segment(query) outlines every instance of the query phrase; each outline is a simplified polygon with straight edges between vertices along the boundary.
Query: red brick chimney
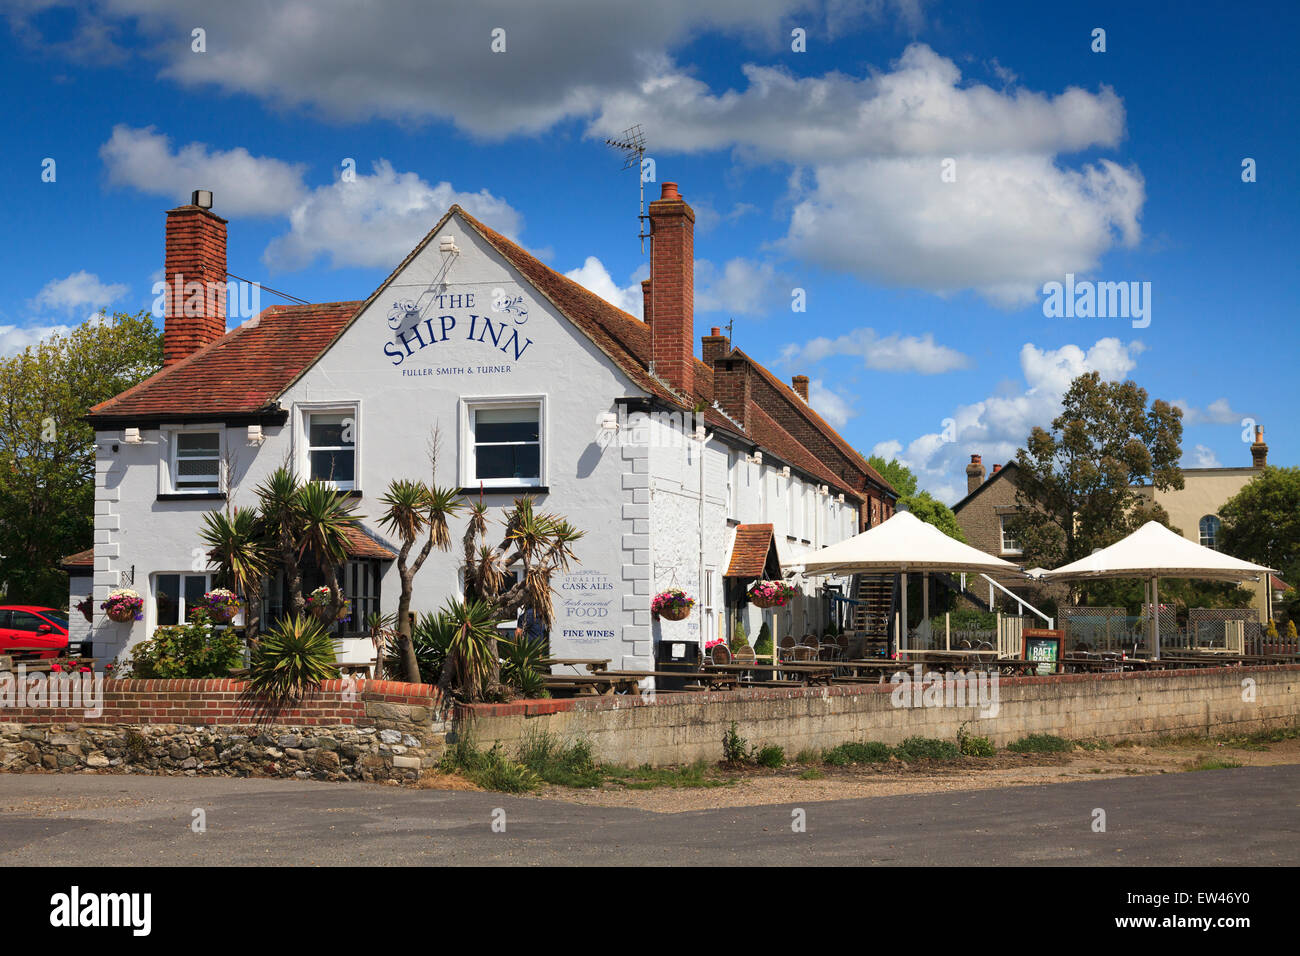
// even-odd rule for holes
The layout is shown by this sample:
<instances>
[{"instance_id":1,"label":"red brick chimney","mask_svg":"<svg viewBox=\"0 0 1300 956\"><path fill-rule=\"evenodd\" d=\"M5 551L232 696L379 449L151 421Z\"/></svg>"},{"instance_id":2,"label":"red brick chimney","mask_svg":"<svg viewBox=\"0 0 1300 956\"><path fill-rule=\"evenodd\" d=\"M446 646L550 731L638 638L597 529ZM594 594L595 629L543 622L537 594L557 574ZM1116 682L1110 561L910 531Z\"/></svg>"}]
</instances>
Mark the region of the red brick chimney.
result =
<instances>
[{"instance_id":1,"label":"red brick chimney","mask_svg":"<svg viewBox=\"0 0 1300 956\"><path fill-rule=\"evenodd\" d=\"M1267 460L1268 446L1263 439L1263 429L1262 425L1256 426L1255 442L1251 446L1252 462L1254 469L1264 469L1267 465Z\"/></svg>"},{"instance_id":2,"label":"red brick chimney","mask_svg":"<svg viewBox=\"0 0 1300 956\"><path fill-rule=\"evenodd\" d=\"M642 280L641 286L643 295L643 321L649 324L651 312L651 279Z\"/></svg>"},{"instance_id":3,"label":"red brick chimney","mask_svg":"<svg viewBox=\"0 0 1300 956\"><path fill-rule=\"evenodd\" d=\"M211 193L196 191L190 204L167 211L164 279L168 286L164 330L164 367L174 364L224 335L226 330L226 266L227 222L197 203L205 200L210 207Z\"/></svg>"},{"instance_id":4,"label":"red brick chimney","mask_svg":"<svg viewBox=\"0 0 1300 956\"><path fill-rule=\"evenodd\" d=\"M651 250L650 296L646 318L651 328L652 362L655 374L684 395L691 396L694 390L693 339L693 228L695 215L692 209L680 196L676 183L663 182L660 198L649 204L652 243Z\"/></svg>"},{"instance_id":5,"label":"red brick chimney","mask_svg":"<svg viewBox=\"0 0 1300 956\"><path fill-rule=\"evenodd\" d=\"M982 463L981 455L977 454L971 454L971 463L966 467L968 494L972 493L983 483L985 476L985 469Z\"/></svg>"},{"instance_id":6,"label":"red brick chimney","mask_svg":"<svg viewBox=\"0 0 1300 956\"><path fill-rule=\"evenodd\" d=\"M803 399L806 404L809 400L809 377L805 375L795 375L791 381L793 390Z\"/></svg>"},{"instance_id":7,"label":"red brick chimney","mask_svg":"<svg viewBox=\"0 0 1300 956\"><path fill-rule=\"evenodd\" d=\"M712 327L708 336L702 337L702 355L704 364L712 367L716 360L726 355L730 350L730 345L726 336L722 335L719 327Z\"/></svg>"}]
</instances>

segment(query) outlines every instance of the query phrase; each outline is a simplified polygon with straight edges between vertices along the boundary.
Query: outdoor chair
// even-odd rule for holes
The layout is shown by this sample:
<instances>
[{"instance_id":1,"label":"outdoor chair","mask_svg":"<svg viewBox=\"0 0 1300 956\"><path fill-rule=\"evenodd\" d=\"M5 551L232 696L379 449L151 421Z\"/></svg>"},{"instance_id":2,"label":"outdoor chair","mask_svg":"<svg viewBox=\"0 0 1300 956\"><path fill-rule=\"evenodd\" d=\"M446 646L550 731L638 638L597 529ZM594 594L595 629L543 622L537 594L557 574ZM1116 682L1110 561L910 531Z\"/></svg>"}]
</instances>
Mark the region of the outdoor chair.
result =
<instances>
[{"instance_id":1,"label":"outdoor chair","mask_svg":"<svg viewBox=\"0 0 1300 956\"><path fill-rule=\"evenodd\" d=\"M808 662L816 659L816 649L806 645L798 645L793 648L789 659L794 662Z\"/></svg>"},{"instance_id":2,"label":"outdoor chair","mask_svg":"<svg viewBox=\"0 0 1300 956\"><path fill-rule=\"evenodd\" d=\"M781 638L778 645L777 656L777 660L784 660L789 658L789 653L795 645L794 639L788 635Z\"/></svg>"},{"instance_id":3,"label":"outdoor chair","mask_svg":"<svg viewBox=\"0 0 1300 956\"><path fill-rule=\"evenodd\" d=\"M728 647L724 644L718 644L711 650L712 662L716 665L723 665L732 663L732 656Z\"/></svg>"},{"instance_id":4,"label":"outdoor chair","mask_svg":"<svg viewBox=\"0 0 1300 956\"><path fill-rule=\"evenodd\" d=\"M748 646L744 646L736 649L733 654L733 661L737 664L756 663L756 656L752 647ZM753 673L748 671L741 675L747 679L752 679Z\"/></svg>"}]
</instances>

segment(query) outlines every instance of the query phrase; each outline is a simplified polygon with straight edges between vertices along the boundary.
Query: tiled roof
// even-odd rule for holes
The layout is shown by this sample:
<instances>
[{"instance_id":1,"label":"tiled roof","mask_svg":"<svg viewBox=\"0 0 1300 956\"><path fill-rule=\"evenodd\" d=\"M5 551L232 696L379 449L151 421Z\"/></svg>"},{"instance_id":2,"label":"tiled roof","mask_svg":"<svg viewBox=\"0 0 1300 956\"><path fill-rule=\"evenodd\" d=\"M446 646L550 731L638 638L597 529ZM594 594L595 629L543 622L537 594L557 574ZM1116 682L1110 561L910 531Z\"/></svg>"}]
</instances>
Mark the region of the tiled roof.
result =
<instances>
[{"instance_id":1,"label":"tiled roof","mask_svg":"<svg viewBox=\"0 0 1300 956\"><path fill-rule=\"evenodd\" d=\"M1007 463L1000 469L987 476L985 480L978 486L952 506L951 510L956 514L960 511L995 481L1007 477L1013 469L1019 468L1014 461Z\"/></svg>"},{"instance_id":2,"label":"tiled roof","mask_svg":"<svg viewBox=\"0 0 1300 956\"><path fill-rule=\"evenodd\" d=\"M92 408L88 417L92 423L181 414L188 416L255 413L268 407L296 376L313 363L357 310L358 301L305 305L275 305L181 361L158 372L136 386Z\"/></svg>"},{"instance_id":3,"label":"tiled roof","mask_svg":"<svg viewBox=\"0 0 1300 956\"><path fill-rule=\"evenodd\" d=\"M649 326L542 263L519 246L454 205L365 302L273 306L211 344L112 399L92 408L87 420L100 425L159 417L251 414L266 410L326 351L424 248L454 214L490 244L638 386L662 401L684 408L705 406L704 420L712 427L741 436L856 500L864 498L853 482L835 473L789 432L767 408L749 415L744 429L712 407L714 395L713 368L694 358L694 393L682 395L650 372L651 338ZM830 440L863 473L886 489L890 485L791 389L756 362L745 357L764 377L790 394L793 409Z\"/></svg>"},{"instance_id":4,"label":"tiled roof","mask_svg":"<svg viewBox=\"0 0 1300 956\"><path fill-rule=\"evenodd\" d=\"M737 526L735 539L728 568L723 577L762 578L766 567L768 554L773 545L774 525L769 524L742 524Z\"/></svg>"},{"instance_id":5,"label":"tiled roof","mask_svg":"<svg viewBox=\"0 0 1300 956\"><path fill-rule=\"evenodd\" d=\"M354 525L346 528L344 532L348 540L347 549L348 556L354 558L377 558L383 560L394 560L397 555L395 551L372 535L360 525Z\"/></svg>"},{"instance_id":6,"label":"tiled roof","mask_svg":"<svg viewBox=\"0 0 1300 956\"><path fill-rule=\"evenodd\" d=\"M75 573L92 571L94 563L94 549L92 548L64 557L59 564L60 569Z\"/></svg>"}]
</instances>

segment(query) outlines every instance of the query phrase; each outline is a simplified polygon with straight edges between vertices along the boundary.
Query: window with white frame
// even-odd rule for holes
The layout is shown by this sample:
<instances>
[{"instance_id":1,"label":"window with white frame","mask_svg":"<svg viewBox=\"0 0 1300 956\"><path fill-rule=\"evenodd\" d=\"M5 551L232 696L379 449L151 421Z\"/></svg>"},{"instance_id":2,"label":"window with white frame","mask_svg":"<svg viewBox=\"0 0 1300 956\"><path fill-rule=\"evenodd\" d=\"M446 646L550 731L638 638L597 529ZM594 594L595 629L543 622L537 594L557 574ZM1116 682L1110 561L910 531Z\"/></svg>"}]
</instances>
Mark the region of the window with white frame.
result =
<instances>
[{"instance_id":1,"label":"window with white frame","mask_svg":"<svg viewBox=\"0 0 1300 956\"><path fill-rule=\"evenodd\" d=\"M191 609L204 605L204 596L210 588L210 574L168 573L164 572L153 575L153 595L156 626L165 626L186 623Z\"/></svg>"},{"instance_id":2,"label":"window with white frame","mask_svg":"<svg viewBox=\"0 0 1300 956\"><path fill-rule=\"evenodd\" d=\"M727 460L727 516L734 518L738 516L739 478L738 470L740 457L738 452L734 449L729 449Z\"/></svg>"},{"instance_id":3,"label":"window with white frame","mask_svg":"<svg viewBox=\"0 0 1300 956\"><path fill-rule=\"evenodd\" d=\"M1001 550L1004 553L1011 553L1018 554L1023 551L1020 544L1008 527L1008 522L1014 516L1000 516Z\"/></svg>"},{"instance_id":4,"label":"window with white frame","mask_svg":"<svg viewBox=\"0 0 1300 956\"><path fill-rule=\"evenodd\" d=\"M1218 550L1218 539L1222 521L1215 515L1206 515L1199 520L1199 542L1202 546Z\"/></svg>"},{"instance_id":5,"label":"window with white frame","mask_svg":"<svg viewBox=\"0 0 1300 956\"><path fill-rule=\"evenodd\" d=\"M791 537L797 537L796 521L799 513L796 506L797 486L796 480L792 477L786 480L786 534Z\"/></svg>"},{"instance_id":6,"label":"window with white frame","mask_svg":"<svg viewBox=\"0 0 1300 956\"><path fill-rule=\"evenodd\" d=\"M354 406L333 408L312 408L304 410L302 428L304 440L304 472L308 480L325 483L345 492L360 488L357 464L358 432L358 409Z\"/></svg>"},{"instance_id":7,"label":"window with white frame","mask_svg":"<svg viewBox=\"0 0 1300 956\"><path fill-rule=\"evenodd\" d=\"M467 402L465 406L467 433L466 463L464 486L471 487L542 486L544 453L543 444L544 420L542 399L524 400Z\"/></svg>"},{"instance_id":8,"label":"window with white frame","mask_svg":"<svg viewBox=\"0 0 1300 956\"><path fill-rule=\"evenodd\" d=\"M705 638L706 642L720 636L716 624L715 606L714 599L715 569L705 569L705 581L703 598L705 627Z\"/></svg>"},{"instance_id":9,"label":"window with white frame","mask_svg":"<svg viewBox=\"0 0 1300 956\"><path fill-rule=\"evenodd\" d=\"M221 430L200 430L175 431L171 433L170 492L177 494L193 494L221 492Z\"/></svg>"}]
</instances>

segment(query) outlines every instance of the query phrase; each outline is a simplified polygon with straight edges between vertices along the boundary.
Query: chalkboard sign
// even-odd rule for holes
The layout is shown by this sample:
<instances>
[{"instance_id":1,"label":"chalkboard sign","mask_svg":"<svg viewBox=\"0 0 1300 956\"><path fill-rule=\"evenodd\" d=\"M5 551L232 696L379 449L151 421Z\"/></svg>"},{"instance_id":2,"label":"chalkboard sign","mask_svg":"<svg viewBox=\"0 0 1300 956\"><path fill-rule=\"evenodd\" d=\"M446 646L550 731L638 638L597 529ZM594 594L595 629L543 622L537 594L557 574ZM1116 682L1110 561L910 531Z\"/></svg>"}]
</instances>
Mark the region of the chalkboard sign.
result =
<instances>
[{"instance_id":1,"label":"chalkboard sign","mask_svg":"<svg viewBox=\"0 0 1300 956\"><path fill-rule=\"evenodd\" d=\"M1060 665L1064 632L1059 630L1033 629L1025 628L1022 637L1022 657L1027 660L1040 661L1036 672L1041 675L1051 674L1057 671Z\"/></svg>"}]
</instances>

